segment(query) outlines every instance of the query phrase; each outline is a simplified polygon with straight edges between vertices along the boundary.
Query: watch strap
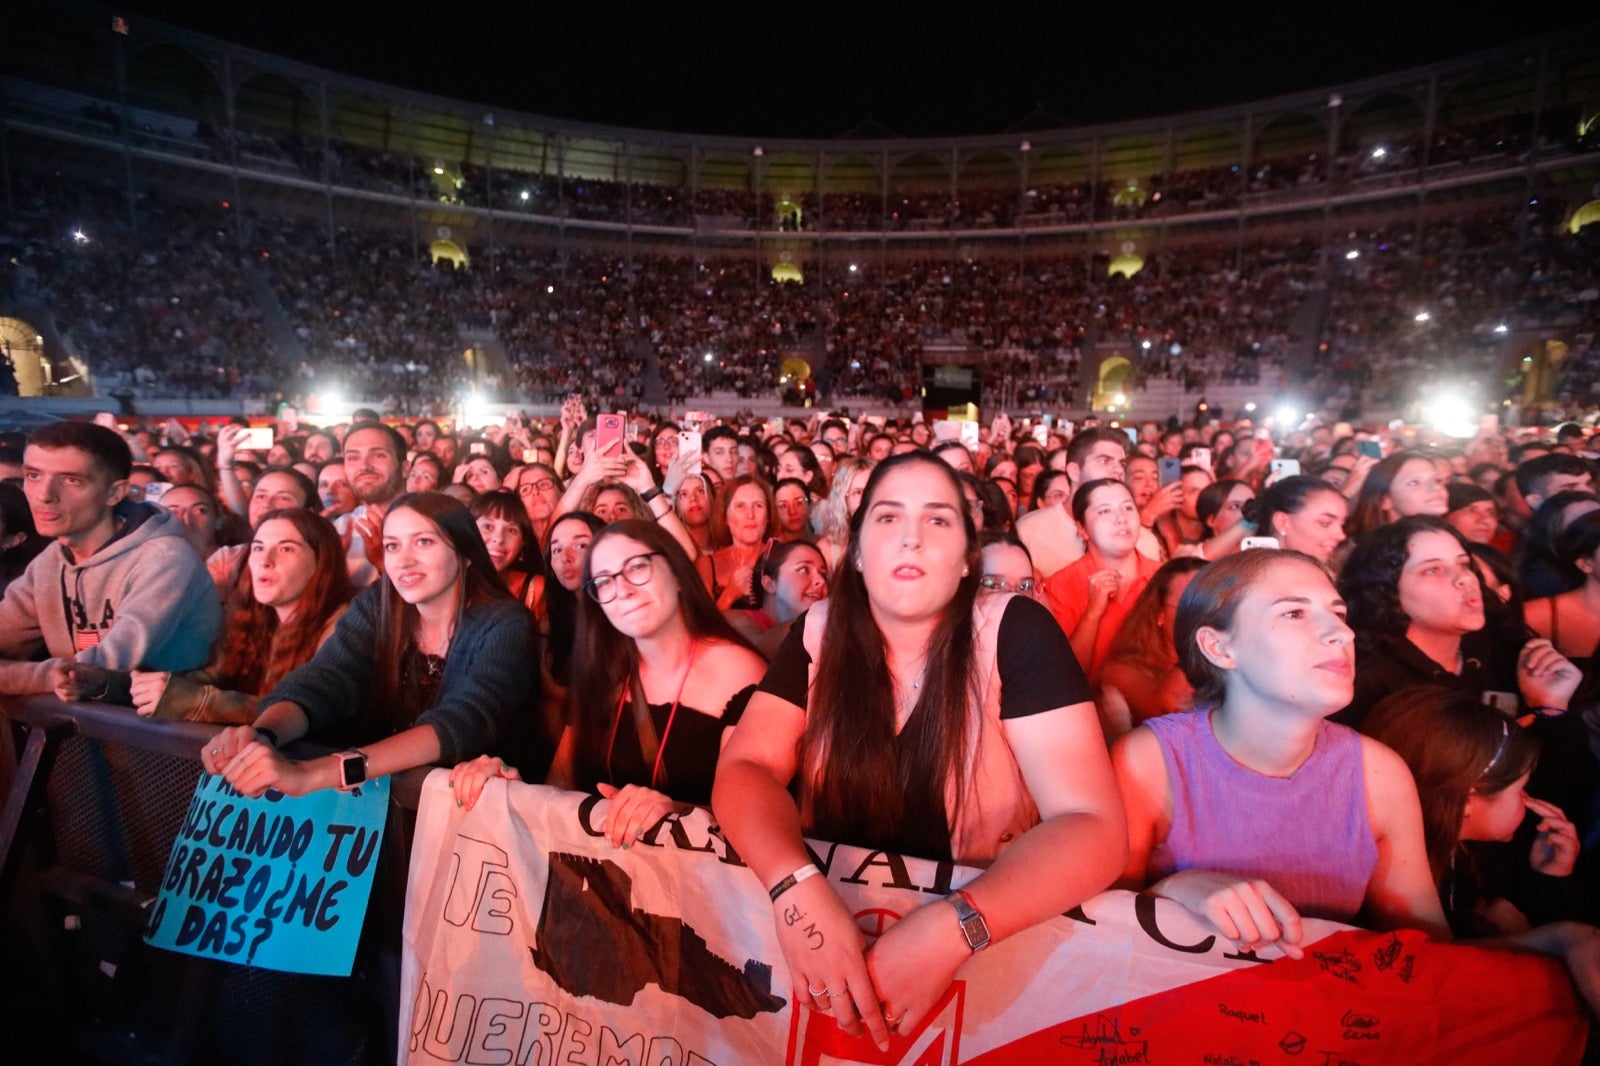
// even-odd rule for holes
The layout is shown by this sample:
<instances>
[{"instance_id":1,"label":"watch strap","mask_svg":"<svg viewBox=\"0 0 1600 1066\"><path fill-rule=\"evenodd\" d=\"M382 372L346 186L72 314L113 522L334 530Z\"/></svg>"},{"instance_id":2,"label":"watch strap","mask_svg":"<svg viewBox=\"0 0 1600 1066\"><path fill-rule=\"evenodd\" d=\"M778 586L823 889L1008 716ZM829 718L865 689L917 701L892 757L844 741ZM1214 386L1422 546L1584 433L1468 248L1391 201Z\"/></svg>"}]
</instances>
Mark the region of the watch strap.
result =
<instances>
[{"instance_id":1,"label":"watch strap","mask_svg":"<svg viewBox=\"0 0 1600 1066\"><path fill-rule=\"evenodd\" d=\"M963 935L970 949L975 953L987 947L991 939L986 920L969 895L963 891L955 890L947 898L956 911Z\"/></svg>"}]
</instances>

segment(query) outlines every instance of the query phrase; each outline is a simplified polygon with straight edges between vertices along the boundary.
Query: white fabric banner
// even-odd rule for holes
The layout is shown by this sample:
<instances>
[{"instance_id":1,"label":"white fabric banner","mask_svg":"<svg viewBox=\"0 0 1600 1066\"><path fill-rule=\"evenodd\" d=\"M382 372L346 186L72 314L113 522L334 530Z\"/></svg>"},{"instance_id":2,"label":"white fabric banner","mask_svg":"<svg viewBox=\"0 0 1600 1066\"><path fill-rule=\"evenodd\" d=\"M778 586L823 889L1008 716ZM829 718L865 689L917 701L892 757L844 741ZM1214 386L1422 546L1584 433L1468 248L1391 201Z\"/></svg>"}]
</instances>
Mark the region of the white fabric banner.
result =
<instances>
[{"instance_id":1,"label":"white fabric banner","mask_svg":"<svg viewBox=\"0 0 1600 1066\"><path fill-rule=\"evenodd\" d=\"M401 1062L571 1066L886 1063L1179 1063L1500 1062L1532 1056L1542 1063L1577 1061L1587 1025L1558 962L1428 942L1420 933L1373 933L1307 920L1305 960L1240 955L1175 903L1115 890L975 956L919 1031L898 1035L887 1054L839 1032L829 1017L793 1008L766 892L701 811L668 819L627 851L613 848L598 832L603 800L536 786L491 782L472 812L455 807L443 772L425 785L412 854L405 923L400 1040ZM812 843L818 865L872 936L900 916L977 876L971 869L840 845Z\"/></svg>"}]
</instances>

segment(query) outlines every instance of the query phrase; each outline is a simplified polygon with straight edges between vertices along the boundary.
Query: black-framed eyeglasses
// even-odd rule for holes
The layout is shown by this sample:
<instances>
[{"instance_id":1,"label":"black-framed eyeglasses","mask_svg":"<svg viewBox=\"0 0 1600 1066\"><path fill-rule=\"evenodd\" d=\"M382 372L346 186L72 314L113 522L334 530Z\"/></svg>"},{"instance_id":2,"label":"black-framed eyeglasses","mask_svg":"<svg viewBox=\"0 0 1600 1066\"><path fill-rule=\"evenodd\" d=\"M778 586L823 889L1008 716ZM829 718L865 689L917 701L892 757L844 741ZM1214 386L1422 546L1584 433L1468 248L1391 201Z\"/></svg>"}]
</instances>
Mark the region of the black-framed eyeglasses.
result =
<instances>
[{"instance_id":1,"label":"black-framed eyeglasses","mask_svg":"<svg viewBox=\"0 0 1600 1066\"><path fill-rule=\"evenodd\" d=\"M620 587L618 583L619 578L625 579L632 586L641 587L647 584L653 576L654 567L653 560L661 555L658 551L631 557L625 560L617 573L597 573L585 585L585 589L595 602L603 605L615 599Z\"/></svg>"},{"instance_id":2,"label":"black-framed eyeglasses","mask_svg":"<svg viewBox=\"0 0 1600 1066\"><path fill-rule=\"evenodd\" d=\"M549 478L543 478L533 481L526 481L519 484L518 489L519 494L525 496L553 490L556 486L555 481Z\"/></svg>"},{"instance_id":3,"label":"black-framed eyeglasses","mask_svg":"<svg viewBox=\"0 0 1600 1066\"><path fill-rule=\"evenodd\" d=\"M986 591L1001 592L1012 592L1024 595L1034 595L1042 585L1033 578L1024 578L1014 585L1000 577L986 575L981 577L979 583L981 588Z\"/></svg>"}]
</instances>

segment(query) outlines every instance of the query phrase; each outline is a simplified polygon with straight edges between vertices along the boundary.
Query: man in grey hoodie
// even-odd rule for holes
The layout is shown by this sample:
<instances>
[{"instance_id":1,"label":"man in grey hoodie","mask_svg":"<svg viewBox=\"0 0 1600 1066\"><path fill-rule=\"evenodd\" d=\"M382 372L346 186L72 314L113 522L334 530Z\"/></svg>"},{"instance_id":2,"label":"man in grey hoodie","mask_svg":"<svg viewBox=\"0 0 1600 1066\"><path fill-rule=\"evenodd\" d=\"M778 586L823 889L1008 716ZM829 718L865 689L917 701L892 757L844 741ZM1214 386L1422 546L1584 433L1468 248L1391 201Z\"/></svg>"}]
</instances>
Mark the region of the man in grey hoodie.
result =
<instances>
[{"instance_id":1,"label":"man in grey hoodie","mask_svg":"<svg viewBox=\"0 0 1600 1066\"><path fill-rule=\"evenodd\" d=\"M126 499L132 454L117 432L91 423L65 421L43 427L30 436L24 457L24 488L38 532L55 539L6 590L0 605L0 694L55 693L65 699L92 698L126 702L127 670L181 671L203 666L221 626L221 608L203 564L184 540L182 524L168 511Z\"/></svg>"}]
</instances>

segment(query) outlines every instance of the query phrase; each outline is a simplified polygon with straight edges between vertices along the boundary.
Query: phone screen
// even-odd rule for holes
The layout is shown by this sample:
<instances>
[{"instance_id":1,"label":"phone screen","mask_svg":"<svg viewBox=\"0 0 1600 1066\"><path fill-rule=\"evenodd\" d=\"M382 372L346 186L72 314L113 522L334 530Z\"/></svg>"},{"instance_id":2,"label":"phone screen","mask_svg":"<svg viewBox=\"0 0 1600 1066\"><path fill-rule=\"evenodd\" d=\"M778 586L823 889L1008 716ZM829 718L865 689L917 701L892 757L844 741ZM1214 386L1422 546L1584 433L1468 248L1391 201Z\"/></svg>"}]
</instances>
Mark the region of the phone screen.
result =
<instances>
[{"instance_id":1,"label":"phone screen","mask_svg":"<svg viewBox=\"0 0 1600 1066\"><path fill-rule=\"evenodd\" d=\"M619 413L597 414L596 421L596 451L598 455L611 458L622 458L624 453L625 417Z\"/></svg>"},{"instance_id":2,"label":"phone screen","mask_svg":"<svg viewBox=\"0 0 1600 1066\"><path fill-rule=\"evenodd\" d=\"M1182 461L1175 457L1163 456L1158 459L1159 483L1162 487L1180 480L1181 474Z\"/></svg>"},{"instance_id":3,"label":"phone screen","mask_svg":"<svg viewBox=\"0 0 1600 1066\"><path fill-rule=\"evenodd\" d=\"M695 454L695 459L690 468L689 473L696 475L701 474L703 469L700 454L702 446L702 434L697 430L681 430L678 435L678 454L683 455L691 453Z\"/></svg>"}]
</instances>

